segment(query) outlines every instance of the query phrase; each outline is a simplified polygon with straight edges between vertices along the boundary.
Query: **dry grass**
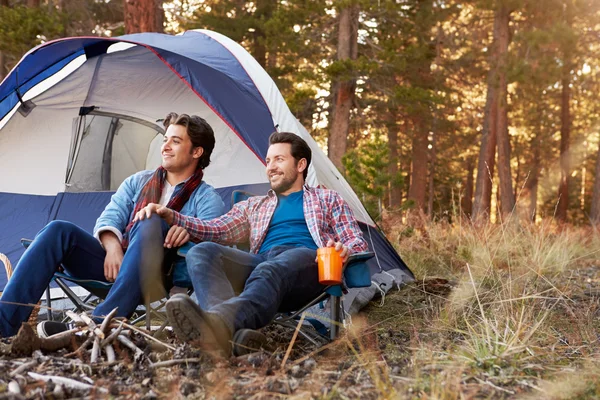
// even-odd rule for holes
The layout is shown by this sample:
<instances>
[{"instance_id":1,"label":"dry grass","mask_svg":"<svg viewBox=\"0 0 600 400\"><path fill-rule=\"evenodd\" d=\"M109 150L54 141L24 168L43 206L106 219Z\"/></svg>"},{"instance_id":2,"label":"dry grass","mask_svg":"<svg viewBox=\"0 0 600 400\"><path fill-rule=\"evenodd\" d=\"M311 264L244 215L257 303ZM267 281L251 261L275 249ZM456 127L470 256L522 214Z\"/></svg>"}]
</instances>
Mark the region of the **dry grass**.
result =
<instances>
[{"instance_id":1,"label":"dry grass","mask_svg":"<svg viewBox=\"0 0 600 400\"><path fill-rule=\"evenodd\" d=\"M381 355L387 362L392 389L380 393L393 393L393 398L424 398L447 399L482 398L596 398L600 397L597 363L599 355L598 342L600 332L598 295L594 289L600 287L599 238L590 229L559 227L549 221L538 226L511 224L496 226L475 227L469 224L427 224L420 230L407 230L401 225L386 227L391 237L395 238L399 252L418 278L417 282L387 298L385 306L381 308L372 303L366 311L372 331L377 333L383 349ZM401 336L404 340L394 341L395 336Z\"/></svg>"}]
</instances>

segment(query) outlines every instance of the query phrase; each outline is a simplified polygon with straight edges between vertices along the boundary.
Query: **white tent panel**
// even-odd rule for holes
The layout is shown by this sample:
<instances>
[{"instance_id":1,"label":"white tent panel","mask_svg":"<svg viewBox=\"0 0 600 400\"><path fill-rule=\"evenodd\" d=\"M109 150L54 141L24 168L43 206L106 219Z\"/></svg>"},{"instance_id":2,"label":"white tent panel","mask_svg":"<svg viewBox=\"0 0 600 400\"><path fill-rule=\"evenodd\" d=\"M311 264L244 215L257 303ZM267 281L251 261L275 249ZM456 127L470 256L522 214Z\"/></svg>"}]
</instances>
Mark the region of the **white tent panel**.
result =
<instances>
[{"instance_id":1,"label":"white tent panel","mask_svg":"<svg viewBox=\"0 0 600 400\"><path fill-rule=\"evenodd\" d=\"M71 137L71 125L72 117L63 115L61 119L57 117L57 110L35 108L26 119L17 112L1 132L0 139L0 149L3 149L0 158L0 171L4 171L0 180L0 192L8 192L25 194L53 195L64 190L64 181ZM35 115L35 124L30 118ZM38 134L41 130L45 134Z\"/></svg>"},{"instance_id":2,"label":"white tent panel","mask_svg":"<svg viewBox=\"0 0 600 400\"><path fill-rule=\"evenodd\" d=\"M170 110L180 113L195 114L204 117L215 131L216 143L211 159L211 163L206 172L205 181L216 187L226 187L244 184L263 183L267 182L264 166L261 161L211 109L208 105L150 51L140 46L123 51L103 56L91 91L85 105L99 107L100 111L124 114L152 122L165 116L164 110ZM157 153L148 155L148 167L156 166L160 156L160 143L155 143L150 150ZM138 78L140 70L144 71L141 83Z\"/></svg>"},{"instance_id":3,"label":"white tent panel","mask_svg":"<svg viewBox=\"0 0 600 400\"><path fill-rule=\"evenodd\" d=\"M26 118L17 112L3 129L0 141L0 148L28 148L28 158L15 154L4 154L0 159L0 168L6 171L18 170L20 174L9 174L0 181L0 191L4 192L52 195L65 190L65 179L69 151L73 133L73 122L77 117L81 106L94 106L102 112L134 117L153 123L166 115L165 110L199 115L206 119L215 131L216 143L205 177L206 181L216 187L223 187L267 182L263 163L215 113L180 79L167 68L153 53L142 47L135 47L130 49L100 56L89 60L73 73L34 99L36 106ZM157 139L140 153L135 155L130 161L134 166L154 168L160 163L160 145L163 140ZM114 191L118 179L130 174L130 166L123 165L122 174L112 180L111 187ZM30 163L31 158L45 162L42 175L39 165ZM126 151L133 155L135 151L121 147L119 142L119 151ZM128 137L127 142L132 145L136 140ZM141 81L139 71L144 70Z\"/></svg>"}]
</instances>

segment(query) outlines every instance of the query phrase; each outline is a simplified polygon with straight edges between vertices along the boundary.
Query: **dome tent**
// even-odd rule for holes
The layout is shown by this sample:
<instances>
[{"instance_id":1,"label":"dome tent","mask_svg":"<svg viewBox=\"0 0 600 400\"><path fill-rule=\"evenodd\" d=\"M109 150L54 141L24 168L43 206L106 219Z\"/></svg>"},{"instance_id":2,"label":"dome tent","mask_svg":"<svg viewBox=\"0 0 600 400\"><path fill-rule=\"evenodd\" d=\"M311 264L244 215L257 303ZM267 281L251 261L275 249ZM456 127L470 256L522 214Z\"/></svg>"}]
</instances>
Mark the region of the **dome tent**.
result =
<instances>
[{"instance_id":1,"label":"dome tent","mask_svg":"<svg viewBox=\"0 0 600 400\"><path fill-rule=\"evenodd\" d=\"M57 219L69 220L89 231L114 192L126 177L142 169L154 169L159 165L163 128L157 121L171 111L201 115L215 130L216 146L204 179L215 187L228 206L233 190L240 189L263 195L269 188L264 162L270 133L276 130L294 132L307 141L313 152L313 159L306 182L312 186L320 185L338 191L351 207L375 256L369 263L373 277L389 286L412 280L413 275L369 215L352 189L304 128L291 113L273 81L259 64L239 45L221 34L205 30L196 30L176 36L153 33L132 34L115 38L81 37L60 39L40 45L26 54L0 85L0 169L4 172L0 184L0 248L15 265L23 251L18 239L22 237L32 238L48 222ZM0 280L0 288L7 282Z\"/></svg>"}]
</instances>

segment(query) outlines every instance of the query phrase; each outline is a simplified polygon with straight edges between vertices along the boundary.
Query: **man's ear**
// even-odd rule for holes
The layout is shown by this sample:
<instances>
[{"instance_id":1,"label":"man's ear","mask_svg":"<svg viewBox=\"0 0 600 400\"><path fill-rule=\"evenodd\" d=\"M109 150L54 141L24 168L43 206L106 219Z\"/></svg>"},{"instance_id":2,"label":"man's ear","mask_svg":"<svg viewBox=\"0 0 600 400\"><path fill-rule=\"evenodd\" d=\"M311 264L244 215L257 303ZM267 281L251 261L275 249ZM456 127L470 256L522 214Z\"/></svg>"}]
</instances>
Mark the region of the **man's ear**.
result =
<instances>
[{"instance_id":1,"label":"man's ear","mask_svg":"<svg viewBox=\"0 0 600 400\"><path fill-rule=\"evenodd\" d=\"M303 158L298 161L297 168L298 172L303 172L307 167L307 160L304 158Z\"/></svg>"},{"instance_id":2,"label":"man's ear","mask_svg":"<svg viewBox=\"0 0 600 400\"><path fill-rule=\"evenodd\" d=\"M204 149L201 147L195 147L193 151L193 158L199 159L203 154L204 153Z\"/></svg>"}]
</instances>

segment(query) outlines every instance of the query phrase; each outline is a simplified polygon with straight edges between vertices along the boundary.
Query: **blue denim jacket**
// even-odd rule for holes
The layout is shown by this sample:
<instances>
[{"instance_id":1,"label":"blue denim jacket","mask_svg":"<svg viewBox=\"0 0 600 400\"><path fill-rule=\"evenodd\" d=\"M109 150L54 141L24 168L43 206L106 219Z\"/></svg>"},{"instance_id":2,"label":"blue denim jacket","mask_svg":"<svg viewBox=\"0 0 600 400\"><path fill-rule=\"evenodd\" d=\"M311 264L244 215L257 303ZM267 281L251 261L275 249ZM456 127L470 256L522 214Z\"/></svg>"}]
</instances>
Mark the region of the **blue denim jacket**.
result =
<instances>
[{"instance_id":1,"label":"blue denim jacket","mask_svg":"<svg viewBox=\"0 0 600 400\"><path fill-rule=\"evenodd\" d=\"M152 177L154 170L143 170L129 177L121 184L96 222L93 232L96 237L99 229L106 227L112 227L124 233L127 225L133 216L134 207L143 187ZM225 206L221 198L212 186L203 181L192 194L181 210L181 214L202 219L213 219L225 213ZM181 259L176 265L173 280L177 286L187 287L187 272L185 268L185 260ZM175 187L173 195L182 189L184 183L182 182Z\"/></svg>"}]
</instances>

